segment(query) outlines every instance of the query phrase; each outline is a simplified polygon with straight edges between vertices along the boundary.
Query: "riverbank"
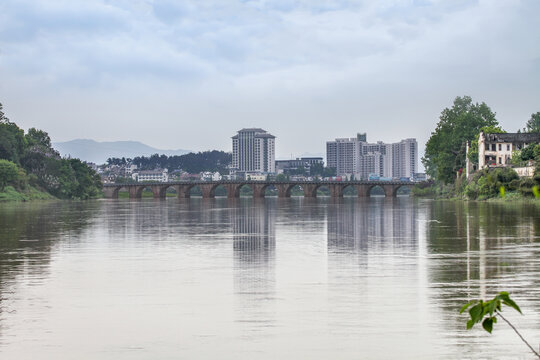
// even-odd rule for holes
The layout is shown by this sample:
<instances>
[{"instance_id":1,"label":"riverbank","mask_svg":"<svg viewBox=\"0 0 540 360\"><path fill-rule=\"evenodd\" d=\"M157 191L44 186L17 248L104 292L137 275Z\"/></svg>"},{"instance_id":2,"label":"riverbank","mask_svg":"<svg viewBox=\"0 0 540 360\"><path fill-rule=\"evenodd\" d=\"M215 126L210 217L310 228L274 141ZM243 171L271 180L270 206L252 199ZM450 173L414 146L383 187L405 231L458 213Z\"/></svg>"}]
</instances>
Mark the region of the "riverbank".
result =
<instances>
[{"instance_id":1,"label":"riverbank","mask_svg":"<svg viewBox=\"0 0 540 360\"><path fill-rule=\"evenodd\" d=\"M0 192L0 202L22 202L38 200L51 200L56 199L55 197L46 192L41 191L32 186L28 185L24 191L17 191L14 187L10 186L6 186L3 191Z\"/></svg>"}]
</instances>

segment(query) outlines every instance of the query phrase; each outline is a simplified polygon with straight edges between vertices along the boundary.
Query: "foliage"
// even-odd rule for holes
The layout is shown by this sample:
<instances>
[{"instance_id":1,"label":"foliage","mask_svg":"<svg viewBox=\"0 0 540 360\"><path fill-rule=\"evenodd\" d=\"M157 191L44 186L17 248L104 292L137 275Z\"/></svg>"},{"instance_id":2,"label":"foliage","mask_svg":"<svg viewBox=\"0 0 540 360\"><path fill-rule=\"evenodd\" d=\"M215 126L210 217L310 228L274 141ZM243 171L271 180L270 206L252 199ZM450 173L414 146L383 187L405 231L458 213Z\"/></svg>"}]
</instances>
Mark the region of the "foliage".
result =
<instances>
[{"instance_id":1,"label":"foliage","mask_svg":"<svg viewBox=\"0 0 540 360\"><path fill-rule=\"evenodd\" d=\"M536 112L536 113L531 114L531 118L527 121L526 126L527 133L528 132L540 133L540 112Z\"/></svg>"},{"instance_id":2,"label":"foliage","mask_svg":"<svg viewBox=\"0 0 540 360\"><path fill-rule=\"evenodd\" d=\"M53 196L45 192L39 190L31 186L27 186L24 191L18 190L11 186L4 187L4 191L0 192L0 202L21 202L35 200L44 200L53 199Z\"/></svg>"},{"instance_id":3,"label":"foliage","mask_svg":"<svg viewBox=\"0 0 540 360\"><path fill-rule=\"evenodd\" d=\"M3 191L5 187L9 184L14 185L19 178L19 169L17 165L11 161L0 159L0 191Z\"/></svg>"},{"instance_id":4,"label":"foliage","mask_svg":"<svg viewBox=\"0 0 540 360\"><path fill-rule=\"evenodd\" d=\"M475 324L482 322L482 328L491 334L493 329L493 325L497 322L498 317L504 320L509 325L536 356L540 358L540 354L532 348L532 347L522 336L517 330L502 314L502 305L505 305L514 309L522 314L520 307L510 297L508 292L501 292L492 299L487 301L481 299L477 300L473 300L464 305L460 310L460 314L469 309L468 311L470 318L467 322L467 330L472 329Z\"/></svg>"},{"instance_id":5,"label":"foliage","mask_svg":"<svg viewBox=\"0 0 540 360\"><path fill-rule=\"evenodd\" d=\"M465 145L466 141L472 141L482 128L489 126L499 126L498 122L495 117L495 113L484 103L478 104L474 104L469 96L455 98L452 108L447 108L442 111L439 121L435 130L432 134L426 145L425 155L422 160L428 174L437 180L447 183L453 183L455 178L456 171L463 168L465 164Z\"/></svg>"},{"instance_id":6,"label":"foliage","mask_svg":"<svg viewBox=\"0 0 540 360\"><path fill-rule=\"evenodd\" d=\"M10 122L4 115L2 111L2 106L0 103L0 159L6 159L18 164L20 163L20 157L24 151L25 147L27 146L25 137L24 136L24 131L18 127L15 123Z\"/></svg>"},{"instance_id":7,"label":"foliage","mask_svg":"<svg viewBox=\"0 0 540 360\"><path fill-rule=\"evenodd\" d=\"M474 139L470 142L470 146L468 156L469 160L473 163L478 164L479 161L478 156L478 142L480 134L480 132L478 132ZM486 133L507 133L499 126L485 126L479 131Z\"/></svg>"},{"instance_id":8,"label":"foliage","mask_svg":"<svg viewBox=\"0 0 540 360\"><path fill-rule=\"evenodd\" d=\"M511 299L508 292L501 292L491 300L487 301L479 300L473 300L464 305L460 310L460 314L469 308L470 320L467 321L467 329L469 330L477 323L482 322L482 326L487 332L491 333L493 328L493 324L497 322L496 316L502 311L501 306L503 304L513 308L520 313L522 312L518 305Z\"/></svg>"},{"instance_id":9,"label":"foliage","mask_svg":"<svg viewBox=\"0 0 540 360\"><path fill-rule=\"evenodd\" d=\"M516 181L519 181L519 176L512 168L495 168L493 169L485 169L476 173L471 181L465 186L461 192L469 199L484 199L499 196L501 193L501 188L507 189L516 188Z\"/></svg>"},{"instance_id":10,"label":"foliage","mask_svg":"<svg viewBox=\"0 0 540 360\"><path fill-rule=\"evenodd\" d=\"M171 156L155 154L148 157L144 156L136 157L132 159L120 158L109 158L106 162L110 165L125 165L130 162L136 165L141 170L150 170L158 168L166 168L170 171L181 169L189 173L199 173L205 171L209 171L213 172L218 171L222 174L228 173L228 166L232 160L232 154L217 150Z\"/></svg>"},{"instance_id":11,"label":"foliage","mask_svg":"<svg viewBox=\"0 0 540 360\"><path fill-rule=\"evenodd\" d=\"M62 159L59 154L52 146L49 135L43 131L31 127L26 134L14 123L9 121L4 115L0 103L0 157L1 161L11 161L17 169L16 181L11 179L9 183L22 190L28 183L45 190L57 197L71 199L85 199L98 196L102 185L99 176L88 166L78 159Z\"/></svg>"}]
</instances>

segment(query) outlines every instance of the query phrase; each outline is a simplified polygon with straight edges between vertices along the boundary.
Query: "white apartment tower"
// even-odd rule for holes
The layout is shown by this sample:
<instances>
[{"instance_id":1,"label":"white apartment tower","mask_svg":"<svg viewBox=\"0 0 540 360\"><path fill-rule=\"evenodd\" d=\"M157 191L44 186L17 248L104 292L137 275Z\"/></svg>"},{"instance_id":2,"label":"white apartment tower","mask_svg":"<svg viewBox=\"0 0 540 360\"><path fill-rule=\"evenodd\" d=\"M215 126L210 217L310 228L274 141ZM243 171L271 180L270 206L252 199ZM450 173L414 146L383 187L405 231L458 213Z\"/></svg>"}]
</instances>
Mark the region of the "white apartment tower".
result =
<instances>
[{"instance_id":1,"label":"white apartment tower","mask_svg":"<svg viewBox=\"0 0 540 360\"><path fill-rule=\"evenodd\" d=\"M338 176L353 176L357 179L367 179L370 174L376 174L382 177L396 178L400 178L404 177L413 178L417 168L418 156L417 143L415 139L404 139L397 143L386 143L380 142L368 144L366 134L358 134L356 138L340 138L327 142L327 166L335 168Z\"/></svg>"},{"instance_id":2,"label":"white apartment tower","mask_svg":"<svg viewBox=\"0 0 540 360\"><path fill-rule=\"evenodd\" d=\"M233 154L232 159L232 166L236 171L250 173L275 173L275 137L264 130L259 128L244 128L237 133L232 139Z\"/></svg>"}]
</instances>

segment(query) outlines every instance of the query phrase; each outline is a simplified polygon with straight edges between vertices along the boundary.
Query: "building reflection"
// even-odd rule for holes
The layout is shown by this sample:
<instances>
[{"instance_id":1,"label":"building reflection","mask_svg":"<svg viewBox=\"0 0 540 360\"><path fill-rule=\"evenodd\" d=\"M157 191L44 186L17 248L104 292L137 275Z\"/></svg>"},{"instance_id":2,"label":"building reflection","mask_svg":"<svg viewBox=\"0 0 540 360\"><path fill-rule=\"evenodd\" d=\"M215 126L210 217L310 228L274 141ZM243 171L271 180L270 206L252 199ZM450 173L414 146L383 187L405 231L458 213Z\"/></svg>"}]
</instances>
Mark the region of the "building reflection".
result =
<instances>
[{"instance_id":1,"label":"building reflection","mask_svg":"<svg viewBox=\"0 0 540 360\"><path fill-rule=\"evenodd\" d=\"M275 233L276 211L276 199L239 199L231 210L231 220L233 236L234 268L234 288L237 314L236 321L245 324L243 330L251 334L263 331L265 327L273 326L274 312L273 300L275 295ZM256 323L252 319L257 319Z\"/></svg>"},{"instance_id":2,"label":"building reflection","mask_svg":"<svg viewBox=\"0 0 540 360\"><path fill-rule=\"evenodd\" d=\"M462 331L466 320L465 316L456 316L456 309L471 299L490 298L500 291L509 291L522 308L527 308L529 312L540 312L540 307L537 300L540 296L539 258L540 252L540 213L535 204L515 203L500 204L477 202L433 202L428 217L432 219L426 229L427 251L430 260L427 270L429 274L430 302L439 307L445 316L453 320L453 328L456 333Z\"/></svg>"},{"instance_id":3,"label":"building reflection","mask_svg":"<svg viewBox=\"0 0 540 360\"><path fill-rule=\"evenodd\" d=\"M327 228L328 238L328 254L339 252L363 252L378 251L384 249L393 248L397 251L406 252L414 251L417 246L417 227L415 203L408 198L387 200L383 199L370 199L366 200L360 199L343 199L332 204L328 210Z\"/></svg>"}]
</instances>

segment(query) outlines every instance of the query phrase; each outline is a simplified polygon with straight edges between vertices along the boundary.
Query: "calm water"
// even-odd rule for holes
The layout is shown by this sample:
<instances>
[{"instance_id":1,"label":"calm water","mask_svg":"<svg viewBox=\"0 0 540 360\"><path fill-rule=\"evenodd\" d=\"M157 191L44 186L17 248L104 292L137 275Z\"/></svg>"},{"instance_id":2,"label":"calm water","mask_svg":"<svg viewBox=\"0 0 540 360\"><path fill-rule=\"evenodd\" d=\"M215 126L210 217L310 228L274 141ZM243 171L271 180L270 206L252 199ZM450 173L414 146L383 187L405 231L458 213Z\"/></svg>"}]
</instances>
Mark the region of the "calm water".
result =
<instances>
[{"instance_id":1,"label":"calm water","mask_svg":"<svg viewBox=\"0 0 540 360\"><path fill-rule=\"evenodd\" d=\"M529 205L507 205L428 201L405 198L341 199L266 198L259 201L248 199L129 200L84 202L64 202L0 205L0 359L461 359L533 359L526 348L504 322L496 325L493 336L478 329L465 331L465 316L458 316L459 307L470 298L491 296L499 290L509 290L524 310L524 316L506 309L505 313L537 348L540 343L540 208Z\"/></svg>"}]
</instances>

